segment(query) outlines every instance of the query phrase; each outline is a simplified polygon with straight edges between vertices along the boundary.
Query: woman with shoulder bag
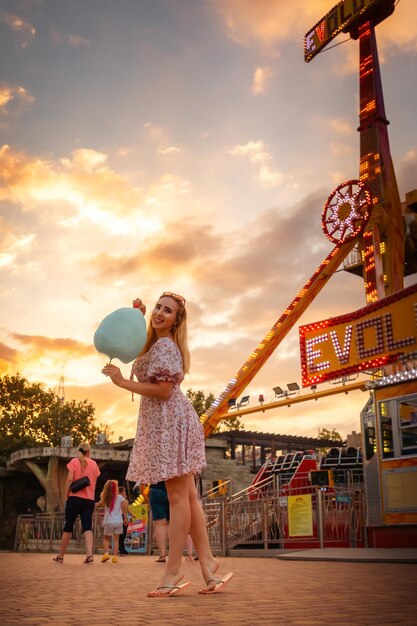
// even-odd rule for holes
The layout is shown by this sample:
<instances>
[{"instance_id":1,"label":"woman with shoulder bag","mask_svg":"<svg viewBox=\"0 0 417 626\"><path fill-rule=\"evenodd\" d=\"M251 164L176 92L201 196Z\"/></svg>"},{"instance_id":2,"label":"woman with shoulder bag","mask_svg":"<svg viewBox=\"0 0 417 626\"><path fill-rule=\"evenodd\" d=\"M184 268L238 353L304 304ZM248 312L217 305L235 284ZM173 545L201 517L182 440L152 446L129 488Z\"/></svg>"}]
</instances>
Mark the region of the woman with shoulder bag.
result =
<instances>
[{"instance_id":1,"label":"woman with shoulder bag","mask_svg":"<svg viewBox=\"0 0 417 626\"><path fill-rule=\"evenodd\" d=\"M92 518L95 506L95 490L97 479L100 473L97 463L91 459L91 449L89 443L81 443L78 449L78 457L73 459L67 464L68 474L66 482L65 491L66 504L65 511L65 524L59 554L51 559L57 563L63 563L64 558L72 533L74 524L79 514L86 547L86 557L84 561L85 564L90 564L94 562L94 558L92 553L93 547Z\"/></svg>"}]
</instances>

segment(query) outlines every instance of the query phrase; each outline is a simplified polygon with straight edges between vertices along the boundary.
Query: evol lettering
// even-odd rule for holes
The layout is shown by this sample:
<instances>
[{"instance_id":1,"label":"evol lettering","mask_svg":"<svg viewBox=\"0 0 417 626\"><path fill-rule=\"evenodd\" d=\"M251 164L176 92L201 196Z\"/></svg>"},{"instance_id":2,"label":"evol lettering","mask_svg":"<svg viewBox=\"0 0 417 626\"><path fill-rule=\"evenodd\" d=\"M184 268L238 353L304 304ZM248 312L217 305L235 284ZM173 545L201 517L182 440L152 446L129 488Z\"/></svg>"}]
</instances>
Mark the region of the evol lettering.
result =
<instances>
[{"instance_id":1,"label":"evol lettering","mask_svg":"<svg viewBox=\"0 0 417 626\"><path fill-rule=\"evenodd\" d=\"M336 358L341 365L345 365L350 362L352 340L355 332L355 339L358 357L360 361L376 355L393 352L410 345L414 344L417 340L416 336L411 336L399 339L394 338L393 322L391 313L384 313L383 315L358 322L356 326L352 324L346 326L343 339L343 348L337 331L333 330L318 337L311 338L306 341L307 367L310 374L330 368L330 361L317 361L323 356L320 349L315 349L319 343L324 343L330 340Z\"/></svg>"}]
</instances>

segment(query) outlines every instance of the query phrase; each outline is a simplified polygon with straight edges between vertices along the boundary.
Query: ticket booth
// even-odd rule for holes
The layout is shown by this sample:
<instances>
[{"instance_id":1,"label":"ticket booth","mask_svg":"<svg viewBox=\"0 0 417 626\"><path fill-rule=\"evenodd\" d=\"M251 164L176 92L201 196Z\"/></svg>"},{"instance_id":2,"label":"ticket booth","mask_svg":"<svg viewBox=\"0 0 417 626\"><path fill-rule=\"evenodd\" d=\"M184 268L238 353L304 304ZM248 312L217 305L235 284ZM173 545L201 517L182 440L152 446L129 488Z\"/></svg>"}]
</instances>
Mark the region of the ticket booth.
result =
<instances>
[{"instance_id":1,"label":"ticket booth","mask_svg":"<svg viewBox=\"0 0 417 626\"><path fill-rule=\"evenodd\" d=\"M364 457L364 477L366 494L368 543L372 547L417 547L417 380L407 381L407 372L394 376L390 376L376 383L370 399L361 414Z\"/></svg>"}]
</instances>

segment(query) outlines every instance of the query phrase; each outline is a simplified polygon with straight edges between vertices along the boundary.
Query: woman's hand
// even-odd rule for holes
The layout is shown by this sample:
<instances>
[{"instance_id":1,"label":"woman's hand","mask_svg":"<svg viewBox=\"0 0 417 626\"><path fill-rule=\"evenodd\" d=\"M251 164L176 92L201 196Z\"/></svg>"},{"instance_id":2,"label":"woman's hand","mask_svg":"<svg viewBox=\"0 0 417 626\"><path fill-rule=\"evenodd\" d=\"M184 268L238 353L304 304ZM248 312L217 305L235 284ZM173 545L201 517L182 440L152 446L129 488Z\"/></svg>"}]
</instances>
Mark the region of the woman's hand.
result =
<instances>
[{"instance_id":1,"label":"woman's hand","mask_svg":"<svg viewBox=\"0 0 417 626\"><path fill-rule=\"evenodd\" d=\"M125 381L120 369L116 366L112 364L107 364L102 370L103 374L110 377L113 383L119 386Z\"/></svg>"},{"instance_id":2,"label":"woman's hand","mask_svg":"<svg viewBox=\"0 0 417 626\"><path fill-rule=\"evenodd\" d=\"M142 313L144 316L146 313L146 306L142 301L140 298L135 298L137 299L133 300L133 308L138 308Z\"/></svg>"}]
</instances>

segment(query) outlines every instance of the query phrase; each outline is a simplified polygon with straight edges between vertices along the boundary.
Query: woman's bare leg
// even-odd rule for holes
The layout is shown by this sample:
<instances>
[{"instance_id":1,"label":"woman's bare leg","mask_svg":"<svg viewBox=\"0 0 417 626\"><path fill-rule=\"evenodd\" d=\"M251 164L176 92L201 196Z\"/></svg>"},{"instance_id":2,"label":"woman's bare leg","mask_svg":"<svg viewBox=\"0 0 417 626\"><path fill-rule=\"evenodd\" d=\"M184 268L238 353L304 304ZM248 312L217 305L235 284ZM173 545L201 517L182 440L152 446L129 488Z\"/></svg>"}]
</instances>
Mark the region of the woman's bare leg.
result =
<instances>
[{"instance_id":1,"label":"woman's bare leg","mask_svg":"<svg viewBox=\"0 0 417 626\"><path fill-rule=\"evenodd\" d=\"M159 585L161 587L165 585L176 585L184 577L180 572L183 548L190 526L190 519L191 515L189 497L190 476L182 476L167 480L166 484L170 507L169 542L169 550L164 573ZM160 591L161 595L168 592L170 590L166 588Z\"/></svg>"},{"instance_id":2,"label":"woman's bare leg","mask_svg":"<svg viewBox=\"0 0 417 626\"><path fill-rule=\"evenodd\" d=\"M70 540L72 535L72 533L68 532L63 532L60 549L59 555L63 558L65 554Z\"/></svg>"},{"instance_id":3,"label":"woman's bare leg","mask_svg":"<svg viewBox=\"0 0 417 626\"><path fill-rule=\"evenodd\" d=\"M190 533L195 547L204 579L206 583L213 578L219 566L218 560L213 557L208 537L206 519L198 496L194 481L194 476L191 477L189 492L191 515ZM210 584L209 587L214 587L214 584Z\"/></svg>"},{"instance_id":4,"label":"woman's bare leg","mask_svg":"<svg viewBox=\"0 0 417 626\"><path fill-rule=\"evenodd\" d=\"M183 576L180 572L183 549L188 532L190 533L198 556L203 577L209 589L214 588L215 584L213 580L219 564L212 554L208 538L205 515L198 497L193 476L187 475L166 480L167 491L170 504L169 551L164 574L159 585L161 588L165 585L177 585ZM161 594L167 593L167 588L159 590Z\"/></svg>"},{"instance_id":5,"label":"woman's bare leg","mask_svg":"<svg viewBox=\"0 0 417 626\"><path fill-rule=\"evenodd\" d=\"M164 518L163 520L156 520L153 522L155 539L157 544L158 550L160 557L166 557L167 547L168 527L167 522Z\"/></svg>"},{"instance_id":6,"label":"woman's bare leg","mask_svg":"<svg viewBox=\"0 0 417 626\"><path fill-rule=\"evenodd\" d=\"M92 530L88 530L84 532L84 538L85 540L87 557L92 556L93 552L93 534Z\"/></svg>"}]
</instances>

